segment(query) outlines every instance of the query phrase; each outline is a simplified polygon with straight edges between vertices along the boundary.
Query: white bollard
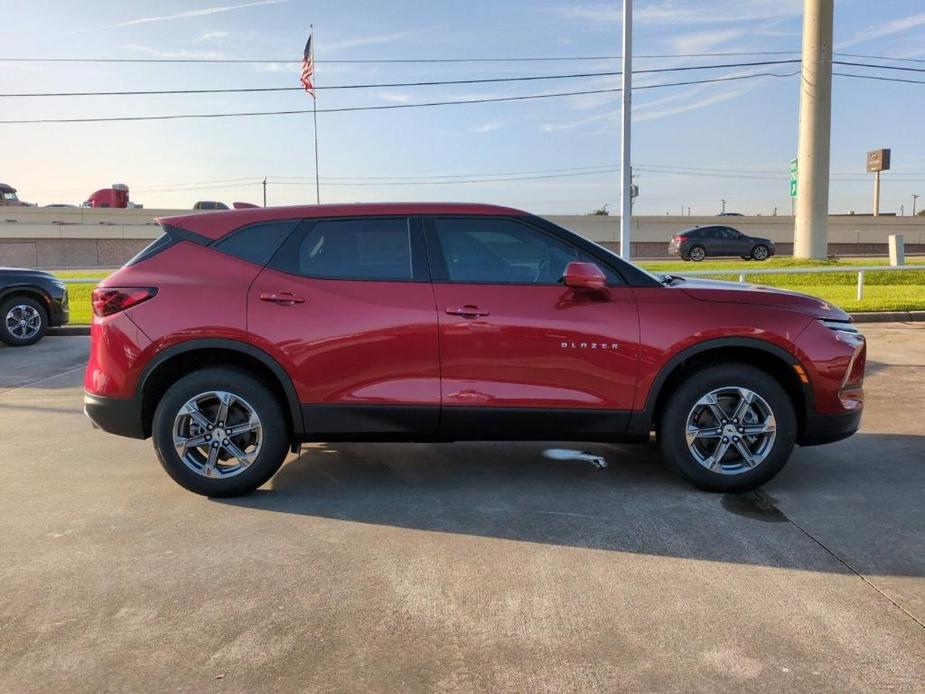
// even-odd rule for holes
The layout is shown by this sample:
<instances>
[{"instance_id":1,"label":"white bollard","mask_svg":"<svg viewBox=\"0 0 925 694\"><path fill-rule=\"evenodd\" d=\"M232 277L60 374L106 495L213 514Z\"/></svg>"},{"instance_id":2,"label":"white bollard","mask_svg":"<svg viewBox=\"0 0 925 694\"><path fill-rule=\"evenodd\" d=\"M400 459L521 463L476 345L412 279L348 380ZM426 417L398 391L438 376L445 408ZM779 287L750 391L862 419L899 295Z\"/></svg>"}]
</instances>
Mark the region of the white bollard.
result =
<instances>
[{"instance_id":1,"label":"white bollard","mask_svg":"<svg viewBox=\"0 0 925 694\"><path fill-rule=\"evenodd\" d=\"M858 270L857 289L857 301L863 301L864 280L865 270Z\"/></svg>"},{"instance_id":2,"label":"white bollard","mask_svg":"<svg viewBox=\"0 0 925 694\"><path fill-rule=\"evenodd\" d=\"M904 236L902 235L895 234L888 237L889 251L890 265L895 267L898 266L902 266L905 264L904 251Z\"/></svg>"}]
</instances>

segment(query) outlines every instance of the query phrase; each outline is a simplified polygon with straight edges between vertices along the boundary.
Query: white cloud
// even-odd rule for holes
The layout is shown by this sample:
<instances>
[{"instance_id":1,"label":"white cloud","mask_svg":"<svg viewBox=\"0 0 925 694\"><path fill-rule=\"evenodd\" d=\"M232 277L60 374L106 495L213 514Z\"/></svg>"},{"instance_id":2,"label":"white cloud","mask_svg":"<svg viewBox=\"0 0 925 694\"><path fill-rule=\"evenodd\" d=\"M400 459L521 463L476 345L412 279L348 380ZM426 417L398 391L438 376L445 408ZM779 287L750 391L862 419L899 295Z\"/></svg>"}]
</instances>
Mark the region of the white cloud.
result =
<instances>
[{"instance_id":1,"label":"white cloud","mask_svg":"<svg viewBox=\"0 0 925 694\"><path fill-rule=\"evenodd\" d=\"M260 63L255 65L257 71L266 72L287 72L291 73L300 71L301 67L299 63L292 62L294 63L270 62L272 63Z\"/></svg>"},{"instance_id":2,"label":"white cloud","mask_svg":"<svg viewBox=\"0 0 925 694\"><path fill-rule=\"evenodd\" d=\"M194 39L195 42L208 42L221 43L230 36L230 33L226 31L216 30L199 33Z\"/></svg>"},{"instance_id":3,"label":"white cloud","mask_svg":"<svg viewBox=\"0 0 925 694\"><path fill-rule=\"evenodd\" d=\"M797 16L802 12L802 0L724 0L706 7L700 2L681 3L674 0L663 0L633 7L633 22L655 24L743 22ZM599 23L617 23L621 21L623 9L622 2L581 5L571 5L555 9L554 13L563 18Z\"/></svg>"},{"instance_id":4,"label":"white cloud","mask_svg":"<svg viewBox=\"0 0 925 694\"><path fill-rule=\"evenodd\" d=\"M839 47L842 48L907 31L919 27L925 26L925 12L889 21L876 27L872 27L864 31L860 32L846 42L840 44Z\"/></svg>"},{"instance_id":5,"label":"white cloud","mask_svg":"<svg viewBox=\"0 0 925 694\"><path fill-rule=\"evenodd\" d=\"M258 0L237 5L220 6L190 10L176 14L145 17L93 28L82 29L69 33L82 33L91 31L138 25L166 21L213 15L246 8L287 3L291 0Z\"/></svg>"},{"instance_id":6,"label":"white cloud","mask_svg":"<svg viewBox=\"0 0 925 694\"><path fill-rule=\"evenodd\" d=\"M125 44L123 47L129 50L140 52L157 58L168 59L220 60L226 58L226 54L221 51L201 51L179 50L170 51L139 44Z\"/></svg>"},{"instance_id":7,"label":"white cloud","mask_svg":"<svg viewBox=\"0 0 925 694\"><path fill-rule=\"evenodd\" d=\"M377 97L385 101L393 103L407 103L411 101L411 95L403 93L389 92L376 92Z\"/></svg>"},{"instance_id":8,"label":"white cloud","mask_svg":"<svg viewBox=\"0 0 925 694\"><path fill-rule=\"evenodd\" d=\"M424 33L418 30L391 33L367 36L363 36L347 39L327 41L321 45L325 51L331 51L370 45L389 43L406 39Z\"/></svg>"},{"instance_id":9,"label":"white cloud","mask_svg":"<svg viewBox=\"0 0 925 694\"><path fill-rule=\"evenodd\" d=\"M726 30L719 30L698 32L679 36L672 39L673 46L680 53L697 53L710 51L727 42L743 36L745 31L737 29L728 29Z\"/></svg>"},{"instance_id":10,"label":"white cloud","mask_svg":"<svg viewBox=\"0 0 925 694\"><path fill-rule=\"evenodd\" d=\"M540 126L540 130L547 133L559 132L570 130L592 123L611 120L616 121L619 113L615 111L604 113L589 117L570 121L555 123L546 123Z\"/></svg>"},{"instance_id":11,"label":"white cloud","mask_svg":"<svg viewBox=\"0 0 925 694\"><path fill-rule=\"evenodd\" d=\"M499 120L492 120L478 126L468 129L468 132L474 134L483 134L495 131L500 129L504 126Z\"/></svg>"},{"instance_id":12,"label":"white cloud","mask_svg":"<svg viewBox=\"0 0 925 694\"><path fill-rule=\"evenodd\" d=\"M703 108L735 98L749 91L747 88L735 88L727 91L718 93L695 102L684 104L667 109L643 113L633 119L634 122L639 122L658 119Z\"/></svg>"}]
</instances>

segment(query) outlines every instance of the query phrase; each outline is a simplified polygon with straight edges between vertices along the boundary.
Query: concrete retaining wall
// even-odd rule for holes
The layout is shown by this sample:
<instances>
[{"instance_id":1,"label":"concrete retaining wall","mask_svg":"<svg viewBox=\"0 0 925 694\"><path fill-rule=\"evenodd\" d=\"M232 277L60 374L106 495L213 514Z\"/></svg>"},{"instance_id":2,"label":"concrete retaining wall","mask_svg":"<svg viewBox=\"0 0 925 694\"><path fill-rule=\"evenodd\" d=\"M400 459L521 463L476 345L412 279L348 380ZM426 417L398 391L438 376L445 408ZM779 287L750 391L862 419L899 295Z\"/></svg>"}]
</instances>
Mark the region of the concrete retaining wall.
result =
<instances>
[{"instance_id":1,"label":"concrete retaining wall","mask_svg":"<svg viewBox=\"0 0 925 694\"><path fill-rule=\"evenodd\" d=\"M191 213L187 210L51 208L0 208L0 265L52 268L109 268L121 265L145 246L161 232L154 217ZM666 258L667 244L673 233L692 226L712 224L728 224L747 234L769 238L778 243L778 254L785 255L792 253L793 221L792 217L709 217L646 216L634 218L632 256L642 258ZM896 233L904 234L908 253L925 253L925 217L848 217L830 217L829 252L836 255L887 255L887 236ZM615 250L619 249L619 217L569 216L547 216L550 220Z\"/></svg>"}]
</instances>

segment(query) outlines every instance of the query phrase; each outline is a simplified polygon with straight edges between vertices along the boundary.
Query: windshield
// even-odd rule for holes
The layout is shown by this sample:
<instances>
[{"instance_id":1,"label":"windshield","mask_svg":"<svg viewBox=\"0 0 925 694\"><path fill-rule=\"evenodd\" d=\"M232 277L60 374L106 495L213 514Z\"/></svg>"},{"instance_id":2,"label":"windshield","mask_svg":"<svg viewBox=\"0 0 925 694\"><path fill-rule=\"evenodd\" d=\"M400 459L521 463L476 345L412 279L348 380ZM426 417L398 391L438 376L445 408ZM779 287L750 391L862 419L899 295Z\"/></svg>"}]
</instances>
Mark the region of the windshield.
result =
<instances>
[{"instance_id":1,"label":"windshield","mask_svg":"<svg viewBox=\"0 0 925 694\"><path fill-rule=\"evenodd\" d=\"M18 201L18 198L15 192L2 192L2 200L13 201Z\"/></svg>"},{"instance_id":2,"label":"windshield","mask_svg":"<svg viewBox=\"0 0 925 694\"><path fill-rule=\"evenodd\" d=\"M598 244L606 253L621 262L630 265L645 275L662 284L665 276L664 274L657 274L650 272L630 261L622 258L615 252L609 248L600 244Z\"/></svg>"}]
</instances>

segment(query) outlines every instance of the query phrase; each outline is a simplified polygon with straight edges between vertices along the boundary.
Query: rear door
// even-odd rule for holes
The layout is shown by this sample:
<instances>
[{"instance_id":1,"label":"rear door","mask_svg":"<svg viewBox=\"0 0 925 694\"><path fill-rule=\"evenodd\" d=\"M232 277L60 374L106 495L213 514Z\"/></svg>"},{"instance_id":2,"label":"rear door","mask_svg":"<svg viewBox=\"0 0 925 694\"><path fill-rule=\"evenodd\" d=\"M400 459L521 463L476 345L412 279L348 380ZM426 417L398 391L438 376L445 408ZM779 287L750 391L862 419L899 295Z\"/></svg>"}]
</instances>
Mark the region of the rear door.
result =
<instances>
[{"instance_id":1,"label":"rear door","mask_svg":"<svg viewBox=\"0 0 925 694\"><path fill-rule=\"evenodd\" d=\"M516 218L464 216L427 219L428 243L440 331L442 411L441 431L450 438L601 438L621 432L633 400L638 352L638 318L633 292L612 269L602 267L609 276L609 289L603 294L576 293L559 282L570 260L594 260L566 241Z\"/></svg>"},{"instance_id":2,"label":"rear door","mask_svg":"<svg viewBox=\"0 0 925 694\"><path fill-rule=\"evenodd\" d=\"M727 238L727 253L731 255L746 255L750 252L751 244L747 237L743 236L740 232L730 227L723 227Z\"/></svg>"},{"instance_id":3,"label":"rear door","mask_svg":"<svg viewBox=\"0 0 925 694\"><path fill-rule=\"evenodd\" d=\"M419 218L399 217L307 220L293 233L250 287L248 299L248 327L253 344L274 356L292 376L301 402L306 429L313 438L411 438L435 434L440 406L439 361L436 313Z\"/></svg>"}]
</instances>

